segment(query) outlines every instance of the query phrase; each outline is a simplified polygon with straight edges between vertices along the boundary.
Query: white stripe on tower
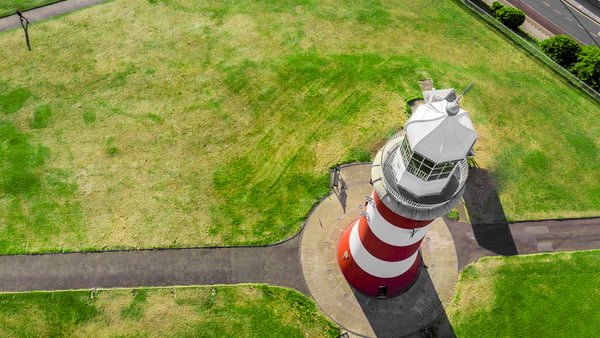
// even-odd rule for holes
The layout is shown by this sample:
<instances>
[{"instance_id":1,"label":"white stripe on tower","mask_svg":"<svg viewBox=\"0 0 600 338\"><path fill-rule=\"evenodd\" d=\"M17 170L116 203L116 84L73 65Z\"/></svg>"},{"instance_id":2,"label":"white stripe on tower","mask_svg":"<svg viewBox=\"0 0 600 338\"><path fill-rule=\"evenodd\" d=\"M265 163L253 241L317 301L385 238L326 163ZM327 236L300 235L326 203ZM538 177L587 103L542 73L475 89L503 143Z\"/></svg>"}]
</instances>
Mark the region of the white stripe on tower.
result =
<instances>
[{"instance_id":1,"label":"white stripe on tower","mask_svg":"<svg viewBox=\"0 0 600 338\"><path fill-rule=\"evenodd\" d=\"M381 278L391 278L399 276L406 272L412 265L415 261L418 255L418 250L414 252L411 256L404 260L391 262L382 260L374 256L364 247L362 242L361 242L358 230L359 229L358 224L360 220L351 225L352 227L349 240L349 245L352 256L358 266L367 273L373 276Z\"/></svg>"},{"instance_id":2,"label":"white stripe on tower","mask_svg":"<svg viewBox=\"0 0 600 338\"><path fill-rule=\"evenodd\" d=\"M432 222L425 226L411 229L405 229L388 222L379 212L378 208L372 206L371 203L367 203L367 213L369 216L369 228L378 239L387 244L400 247L414 244L423 239L428 229L432 226Z\"/></svg>"}]
</instances>

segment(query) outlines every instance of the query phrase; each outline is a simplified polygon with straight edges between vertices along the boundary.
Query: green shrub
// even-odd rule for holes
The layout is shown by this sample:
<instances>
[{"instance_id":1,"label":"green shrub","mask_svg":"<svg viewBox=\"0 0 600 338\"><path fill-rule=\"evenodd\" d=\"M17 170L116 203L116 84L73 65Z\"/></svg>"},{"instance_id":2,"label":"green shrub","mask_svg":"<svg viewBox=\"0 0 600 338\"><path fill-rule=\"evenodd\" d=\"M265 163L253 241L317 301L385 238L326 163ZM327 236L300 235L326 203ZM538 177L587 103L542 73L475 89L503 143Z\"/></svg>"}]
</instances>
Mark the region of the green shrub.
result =
<instances>
[{"instance_id":1,"label":"green shrub","mask_svg":"<svg viewBox=\"0 0 600 338\"><path fill-rule=\"evenodd\" d=\"M581 47L577 41L570 37L565 35L557 35L553 37L542 41L540 45L541 50L553 60L560 65L566 68L568 68L578 60L578 57L581 50Z\"/></svg>"},{"instance_id":2,"label":"green shrub","mask_svg":"<svg viewBox=\"0 0 600 338\"><path fill-rule=\"evenodd\" d=\"M459 217L459 214L457 209L455 208L450 211L447 216L452 219L456 221L458 221Z\"/></svg>"},{"instance_id":3,"label":"green shrub","mask_svg":"<svg viewBox=\"0 0 600 338\"><path fill-rule=\"evenodd\" d=\"M582 46L578 58L577 63L574 64L571 69L572 73L591 87L597 91L600 91L600 48L593 46Z\"/></svg>"},{"instance_id":4,"label":"green shrub","mask_svg":"<svg viewBox=\"0 0 600 338\"><path fill-rule=\"evenodd\" d=\"M495 0L492 4L491 8L490 6L490 10L492 14L492 15L496 16L496 12L500 9L504 7L500 2L496 1Z\"/></svg>"},{"instance_id":5,"label":"green shrub","mask_svg":"<svg viewBox=\"0 0 600 338\"><path fill-rule=\"evenodd\" d=\"M504 25L511 29L515 29L524 23L525 19L525 15L523 11L519 9L510 7L501 7L494 12L495 17Z\"/></svg>"}]
</instances>

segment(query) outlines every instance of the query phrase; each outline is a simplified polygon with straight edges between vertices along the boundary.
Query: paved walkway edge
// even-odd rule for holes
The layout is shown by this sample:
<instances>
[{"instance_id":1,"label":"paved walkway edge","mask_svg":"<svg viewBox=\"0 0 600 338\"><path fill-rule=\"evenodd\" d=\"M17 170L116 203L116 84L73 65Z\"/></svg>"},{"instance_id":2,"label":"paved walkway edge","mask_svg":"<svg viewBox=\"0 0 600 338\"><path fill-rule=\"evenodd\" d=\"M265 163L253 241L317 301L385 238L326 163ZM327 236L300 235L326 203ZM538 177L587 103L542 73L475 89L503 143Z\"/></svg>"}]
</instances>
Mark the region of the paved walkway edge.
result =
<instances>
[{"instance_id":1,"label":"paved walkway edge","mask_svg":"<svg viewBox=\"0 0 600 338\"><path fill-rule=\"evenodd\" d=\"M107 1L108 0L65 0L62 1L42 6L25 11L22 13L24 17L28 19L30 23L39 21L64 14ZM19 17L15 14L0 18L0 32L21 26Z\"/></svg>"}]
</instances>

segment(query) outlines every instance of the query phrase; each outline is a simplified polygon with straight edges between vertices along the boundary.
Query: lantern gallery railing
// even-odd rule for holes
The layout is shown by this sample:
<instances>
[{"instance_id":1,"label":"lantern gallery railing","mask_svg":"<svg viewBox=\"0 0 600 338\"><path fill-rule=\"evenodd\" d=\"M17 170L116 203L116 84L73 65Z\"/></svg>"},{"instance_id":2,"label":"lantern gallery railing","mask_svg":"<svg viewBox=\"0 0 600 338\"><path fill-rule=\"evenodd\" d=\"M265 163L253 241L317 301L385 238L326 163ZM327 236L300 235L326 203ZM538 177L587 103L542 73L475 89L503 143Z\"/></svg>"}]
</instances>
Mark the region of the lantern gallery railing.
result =
<instances>
[{"instance_id":1,"label":"lantern gallery railing","mask_svg":"<svg viewBox=\"0 0 600 338\"><path fill-rule=\"evenodd\" d=\"M397 180L398 178L396 175L397 171L396 164L398 160L403 161L403 159L396 157L402 157L402 153L398 147L401 147L405 136L404 132L400 132L393 137L383 150L383 173L384 171L383 180L390 194L399 202L405 205L418 209L427 210L447 204L447 201L439 203L423 203L417 202L406 196L404 192L398 188ZM465 159L457 162L452 175L457 177L458 183L455 188L447 198L449 200L461 192L466 182L468 175L468 161Z\"/></svg>"}]
</instances>

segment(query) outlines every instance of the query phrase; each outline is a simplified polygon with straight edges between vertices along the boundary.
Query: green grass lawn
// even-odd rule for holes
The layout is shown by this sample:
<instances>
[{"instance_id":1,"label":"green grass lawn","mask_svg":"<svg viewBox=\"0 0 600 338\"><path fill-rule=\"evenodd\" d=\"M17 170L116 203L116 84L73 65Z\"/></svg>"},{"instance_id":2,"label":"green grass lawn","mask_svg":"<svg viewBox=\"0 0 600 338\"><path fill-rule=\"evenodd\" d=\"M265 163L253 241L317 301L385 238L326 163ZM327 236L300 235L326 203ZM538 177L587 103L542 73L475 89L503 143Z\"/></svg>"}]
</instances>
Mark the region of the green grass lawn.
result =
<instances>
[{"instance_id":1,"label":"green grass lawn","mask_svg":"<svg viewBox=\"0 0 600 338\"><path fill-rule=\"evenodd\" d=\"M467 267L460 276L454 299L447 310L452 325L458 337L595 337L600 330L600 251L595 251L568 252L523 256L501 257L486 257Z\"/></svg>"},{"instance_id":2,"label":"green grass lawn","mask_svg":"<svg viewBox=\"0 0 600 338\"><path fill-rule=\"evenodd\" d=\"M33 8L53 3L58 2L58 0L0 0L0 17L14 14L17 10L24 11Z\"/></svg>"},{"instance_id":3,"label":"green grass lawn","mask_svg":"<svg viewBox=\"0 0 600 338\"><path fill-rule=\"evenodd\" d=\"M108 290L17 293L0 294L0 335L4 337L213 337L338 337L339 329L321 314L313 302L295 291L261 285L242 285L237 287L229 286L185 287Z\"/></svg>"},{"instance_id":4,"label":"green grass lawn","mask_svg":"<svg viewBox=\"0 0 600 338\"><path fill-rule=\"evenodd\" d=\"M599 215L600 197L598 105L576 92L540 64L490 30L454 2L407 1L255 1L251 2L174 0L109 2L30 26L32 52L28 51L19 28L0 35L0 149L0 253L121 248L256 244L276 242L297 232L311 207L328 191L328 169L337 163L377 150L385 139L406 122L405 100L419 95L417 80L431 77L438 87L464 88L474 80L478 85L463 101L481 137L476 146L478 164L491 171L498 181L501 201L509 219L564 217Z\"/></svg>"}]
</instances>

